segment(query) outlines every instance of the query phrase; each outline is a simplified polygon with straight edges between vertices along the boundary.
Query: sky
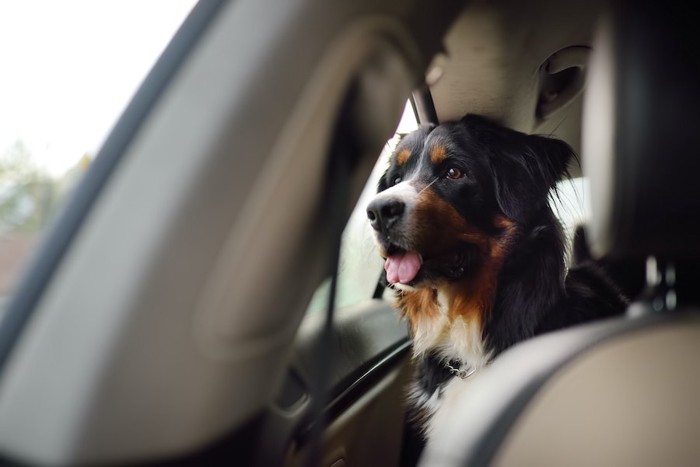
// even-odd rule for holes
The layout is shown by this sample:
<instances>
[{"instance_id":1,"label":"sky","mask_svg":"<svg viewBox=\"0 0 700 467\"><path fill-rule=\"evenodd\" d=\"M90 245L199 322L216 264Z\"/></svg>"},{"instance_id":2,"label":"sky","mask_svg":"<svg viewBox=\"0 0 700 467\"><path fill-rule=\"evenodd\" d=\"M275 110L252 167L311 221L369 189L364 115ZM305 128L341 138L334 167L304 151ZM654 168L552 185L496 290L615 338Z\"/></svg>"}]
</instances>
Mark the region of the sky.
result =
<instances>
[{"instance_id":1,"label":"sky","mask_svg":"<svg viewBox=\"0 0 700 467\"><path fill-rule=\"evenodd\" d=\"M95 155L111 129L146 75L195 4L196 0L1 0L0 5L0 158L9 146L20 140L27 146L37 164L55 176L62 175L86 153Z\"/></svg>"}]
</instances>

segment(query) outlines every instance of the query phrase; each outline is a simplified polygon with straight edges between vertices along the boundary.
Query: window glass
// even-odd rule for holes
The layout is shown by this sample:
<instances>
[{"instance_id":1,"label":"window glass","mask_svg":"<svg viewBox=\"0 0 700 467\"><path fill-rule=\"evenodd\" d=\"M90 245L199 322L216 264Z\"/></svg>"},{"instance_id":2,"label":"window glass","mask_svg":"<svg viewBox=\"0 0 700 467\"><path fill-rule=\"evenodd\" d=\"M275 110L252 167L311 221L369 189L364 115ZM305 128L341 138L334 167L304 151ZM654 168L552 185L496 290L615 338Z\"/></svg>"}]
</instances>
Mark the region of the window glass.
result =
<instances>
[{"instance_id":1,"label":"window glass","mask_svg":"<svg viewBox=\"0 0 700 467\"><path fill-rule=\"evenodd\" d=\"M110 130L143 79L194 5L197 0L66 0L58 2L31 0L5 0L0 3L0 62L2 73L0 84L0 301L4 302L11 293L21 269L67 195L89 166Z\"/></svg>"},{"instance_id":2,"label":"window glass","mask_svg":"<svg viewBox=\"0 0 700 467\"><path fill-rule=\"evenodd\" d=\"M376 192L379 179L387 168L389 159L401 136L417 128L417 121L411 103L407 102L400 122L394 136L386 144L374 167L344 230L341 242L340 257L336 298L336 307L340 309L365 300L372 298L383 268L383 261L379 255L371 228L367 219L366 210L367 205ZM330 280L328 279L317 289L306 313L313 313L325 309L327 305L327 299Z\"/></svg>"}]
</instances>

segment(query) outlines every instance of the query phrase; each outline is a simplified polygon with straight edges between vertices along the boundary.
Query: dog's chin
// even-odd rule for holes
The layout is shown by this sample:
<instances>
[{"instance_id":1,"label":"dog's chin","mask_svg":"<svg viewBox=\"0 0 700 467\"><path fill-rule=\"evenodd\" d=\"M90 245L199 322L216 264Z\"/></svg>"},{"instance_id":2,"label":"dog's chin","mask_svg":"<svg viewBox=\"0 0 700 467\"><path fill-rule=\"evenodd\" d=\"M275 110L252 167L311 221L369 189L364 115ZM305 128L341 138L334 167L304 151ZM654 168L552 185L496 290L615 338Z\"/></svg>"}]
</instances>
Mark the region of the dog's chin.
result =
<instances>
[{"instance_id":1,"label":"dog's chin","mask_svg":"<svg viewBox=\"0 0 700 467\"><path fill-rule=\"evenodd\" d=\"M418 285L413 285L398 283L394 283L396 284L390 284L391 288L401 291L410 292L415 291L421 288L425 288L426 287L421 287Z\"/></svg>"}]
</instances>

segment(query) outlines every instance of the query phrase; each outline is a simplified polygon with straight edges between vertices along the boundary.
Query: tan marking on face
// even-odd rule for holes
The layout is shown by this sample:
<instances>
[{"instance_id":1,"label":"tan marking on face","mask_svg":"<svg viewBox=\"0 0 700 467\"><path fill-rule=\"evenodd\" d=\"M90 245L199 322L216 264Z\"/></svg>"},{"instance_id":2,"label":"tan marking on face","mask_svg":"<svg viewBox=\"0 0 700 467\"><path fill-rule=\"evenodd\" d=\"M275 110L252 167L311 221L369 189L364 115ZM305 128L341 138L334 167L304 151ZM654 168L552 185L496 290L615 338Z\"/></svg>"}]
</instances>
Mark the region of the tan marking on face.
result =
<instances>
[{"instance_id":1,"label":"tan marking on face","mask_svg":"<svg viewBox=\"0 0 700 467\"><path fill-rule=\"evenodd\" d=\"M430 154L431 162L436 165L442 163L445 159L447 155L447 150L445 146L441 145L437 145L431 149Z\"/></svg>"},{"instance_id":2,"label":"tan marking on face","mask_svg":"<svg viewBox=\"0 0 700 467\"><path fill-rule=\"evenodd\" d=\"M431 189L424 189L420 194L412 215L414 227L412 231L413 242L417 251L427 257L432 257L441 255L457 246L461 242L474 244L481 250L487 250L490 240L489 236L469 223L456 211L454 207L434 193Z\"/></svg>"},{"instance_id":3,"label":"tan marking on face","mask_svg":"<svg viewBox=\"0 0 700 467\"><path fill-rule=\"evenodd\" d=\"M492 309L497 283L498 275L504 262L516 233L517 228L514 222L502 216L494 218L494 225L503 230L498 236L489 237L482 263L477 274L471 276L466 279L453 284L448 284L443 291L448 298L449 317L455 318L460 316L471 321L478 322L481 327L485 322Z\"/></svg>"},{"instance_id":4,"label":"tan marking on face","mask_svg":"<svg viewBox=\"0 0 700 467\"><path fill-rule=\"evenodd\" d=\"M398 165L402 165L406 163L407 160L411 157L411 153L410 150L406 149L402 149L397 153L396 158L396 162Z\"/></svg>"},{"instance_id":5,"label":"tan marking on face","mask_svg":"<svg viewBox=\"0 0 700 467\"><path fill-rule=\"evenodd\" d=\"M417 325L419 320L428 319L436 319L439 313L437 298L437 291L433 289L425 288L413 291L403 292L398 298L397 304L402 316L407 319L411 328L411 332L415 334Z\"/></svg>"},{"instance_id":6,"label":"tan marking on face","mask_svg":"<svg viewBox=\"0 0 700 467\"><path fill-rule=\"evenodd\" d=\"M503 216L498 215L494 220L494 225L503 231L500 236L491 239L491 254L492 258L497 259L502 263L517 232L517 227L515 222Z\"/></svg>"}]
</instances>

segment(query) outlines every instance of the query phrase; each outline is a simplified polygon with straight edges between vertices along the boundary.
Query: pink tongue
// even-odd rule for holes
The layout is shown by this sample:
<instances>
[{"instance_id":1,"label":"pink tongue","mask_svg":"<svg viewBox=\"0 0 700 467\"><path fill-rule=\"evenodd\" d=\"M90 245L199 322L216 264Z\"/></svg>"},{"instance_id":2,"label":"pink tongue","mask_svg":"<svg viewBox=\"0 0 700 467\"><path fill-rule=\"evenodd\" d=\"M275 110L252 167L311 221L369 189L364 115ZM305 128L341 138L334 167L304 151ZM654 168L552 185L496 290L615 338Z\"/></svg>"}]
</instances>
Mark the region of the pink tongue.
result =
<instances>
[{"instance_id":1,"label":"pink tongue","mask_svg":"<svg viewBox=\"0 0 700 467\"><path fill-rule=\"evenodd\" d=\"M402 254L389 256L386 260L384 267L387 277L388 283L409 283L416 277L421 265L420 259L417 253L413 252L407 252Z\"/></svg>"}]
</instances>

